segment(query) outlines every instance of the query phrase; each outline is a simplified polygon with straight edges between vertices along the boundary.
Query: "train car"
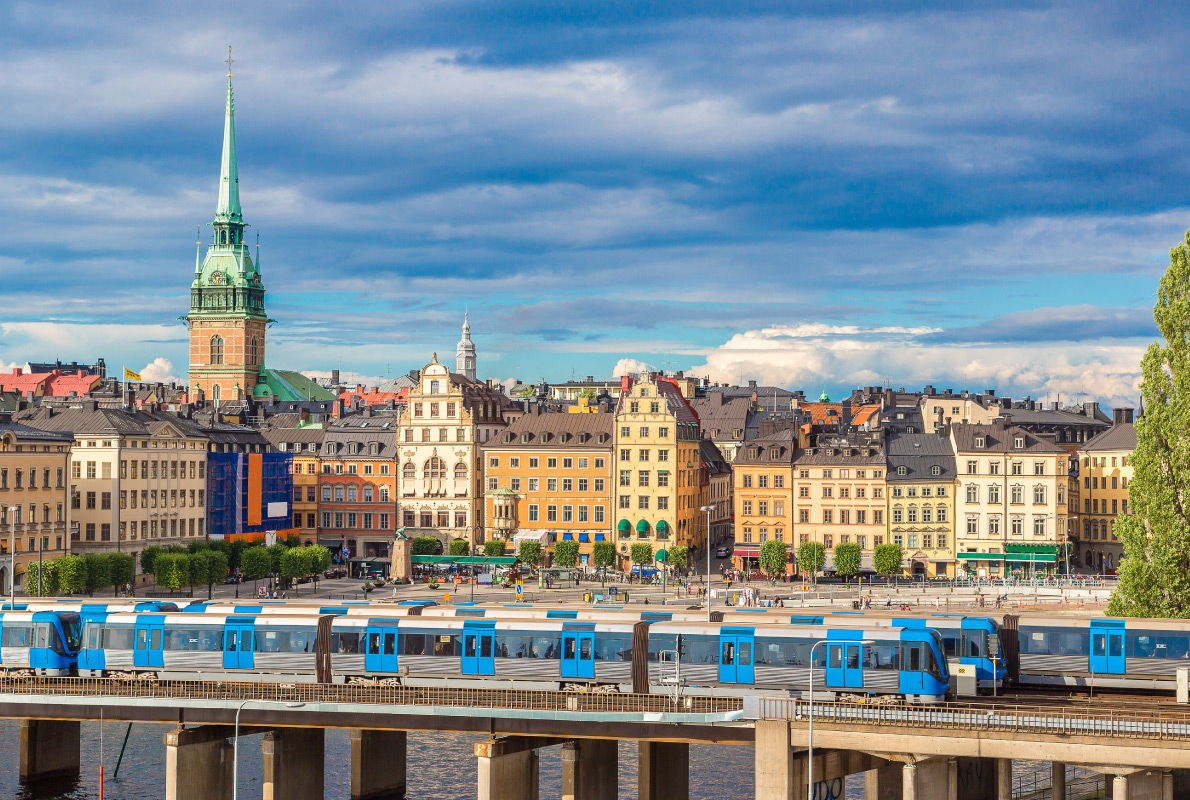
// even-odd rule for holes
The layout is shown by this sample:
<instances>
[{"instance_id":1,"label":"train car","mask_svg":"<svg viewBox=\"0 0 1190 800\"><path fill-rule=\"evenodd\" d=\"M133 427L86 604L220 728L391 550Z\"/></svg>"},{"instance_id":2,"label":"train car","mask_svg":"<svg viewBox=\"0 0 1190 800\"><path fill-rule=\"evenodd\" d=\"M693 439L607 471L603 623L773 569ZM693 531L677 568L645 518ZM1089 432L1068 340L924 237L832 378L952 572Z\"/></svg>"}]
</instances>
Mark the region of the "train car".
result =
<instances>
[{"instance_id":1,"label":"train car","mask_svg":"<svg viewBox=\"0 0 1190 800\"><path fill-rule=\"evenodd\" d=\"M0 667L5 673L30 674L45 676L67 676L75 674L81 631L80 615L73 611L58 612L25 610L0 612Z\"/></svg>"},{"instance_id":2,"label":"train car","mask_svg":"<svg viewBox=\"0 0 1190 800\"><path fill-rule=\"evenodd\" d=\"M1010 675L1019 686L1067 686L1119 688L1150 690L1176 690L1177 669L1190 667L1190 623L1184 620L1129 618L1110 618L1023 616L1009 615L1004 622L1005 634L1014 633L1015 650L1010 661Z\"/></svg>"}]
</instances>

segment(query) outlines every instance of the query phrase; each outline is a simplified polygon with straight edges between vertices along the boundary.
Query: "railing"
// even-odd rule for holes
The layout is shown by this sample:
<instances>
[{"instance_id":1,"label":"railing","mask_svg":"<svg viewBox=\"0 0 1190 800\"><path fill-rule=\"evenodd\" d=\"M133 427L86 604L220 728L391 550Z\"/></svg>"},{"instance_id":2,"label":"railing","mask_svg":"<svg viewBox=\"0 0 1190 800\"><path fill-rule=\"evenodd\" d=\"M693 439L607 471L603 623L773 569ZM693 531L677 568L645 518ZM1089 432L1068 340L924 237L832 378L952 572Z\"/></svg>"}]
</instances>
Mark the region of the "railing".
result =
<instances>
[{"instance_id":1,"label":"railing","mask_svg":"<svg viewBox=\"0 0 1190 800\"><path fill-rule=\"evenodd\" d=\"M1014 775L1012 793L1013 800L1065 800L1069 799L1106 797L1107 784L1105 775L1083 767L1066 765L1066 792L1063 798L1054 798L1052 786L1052 770L1048 769Z\"/></svg>"},{"instance_id":2,"label":"railing","mask_svg":"<svg viewBox=\"0 0 1190 800\"><path fill-rule=\"evenodd\" d=\"M452 707L555 712L712 714L736 712L742 709L742 698L684 697L676 706L673 697L649 694L433 687L379 686L356 684L284 684L165 680L161 681L125 680L93 678L28 678L0 677L0 694L15 695L135 698L142 699L224 701L265 700L278 702L368 704L399 706Z\"/></svg>"},{"instance_id":3,"label":"railing","mask_svg":"<svg viewBox=\"0 0 1190 800\"><path fill-rule=\"evenodd\" d=\"M1190 741L1190 712L1113 709L1080 709L1023 705L947 704L935 706L889 705L837 702L815 702L813 714L816 724L853 724L907 728L952 729L1139 739L1160 739ZM807 720L810 705L803 700L769 697L759 697L759 719Z\"/></svg>"}]
</instances>

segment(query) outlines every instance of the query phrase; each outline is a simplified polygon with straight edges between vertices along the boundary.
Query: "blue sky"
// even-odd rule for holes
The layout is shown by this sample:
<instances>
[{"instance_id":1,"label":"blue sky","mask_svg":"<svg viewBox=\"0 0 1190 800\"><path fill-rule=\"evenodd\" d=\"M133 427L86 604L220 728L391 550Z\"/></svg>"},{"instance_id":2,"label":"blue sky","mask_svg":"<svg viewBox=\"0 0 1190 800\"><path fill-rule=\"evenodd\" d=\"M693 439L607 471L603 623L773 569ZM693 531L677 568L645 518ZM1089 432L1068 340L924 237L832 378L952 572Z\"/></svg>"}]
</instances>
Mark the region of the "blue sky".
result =
<instances>
[{"instance_id":1,"label":"blue sky","mask_svg":"<svg viewBox=\"0 0 1190 800\"><path fill-rule=\"evenodd\" d=\"M384 378L453 351L464 309L469 309L483 377L534 379L609 374L639 364L820 391L861 384L997 389L1014 396L1134 399L1139 355L1156 334L1150 312L1157 279L1190 222L1186 16L1179 5L1155 3L684 3L447 3L233 4L162 10L158 4L8 3L1 10L0 202L7 223L0 255L0 367L54 357L143 366L155 377L185 375L185 314L197 226L205 239L215 204L227 44L234 45L241 188L245 218L260 233L270 314L269 366Z\"/></svg>"}]
</instances>

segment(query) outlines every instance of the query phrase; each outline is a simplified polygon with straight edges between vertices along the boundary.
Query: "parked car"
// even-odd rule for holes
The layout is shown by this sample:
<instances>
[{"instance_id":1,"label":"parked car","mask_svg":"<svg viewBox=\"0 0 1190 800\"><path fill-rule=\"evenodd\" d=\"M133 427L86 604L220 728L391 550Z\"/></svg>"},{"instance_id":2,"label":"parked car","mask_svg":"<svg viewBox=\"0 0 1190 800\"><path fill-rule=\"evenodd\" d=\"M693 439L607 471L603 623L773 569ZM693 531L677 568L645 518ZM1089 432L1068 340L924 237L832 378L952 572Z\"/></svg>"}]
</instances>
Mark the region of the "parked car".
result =
<instances>
[{"instance_id":1,"label":"parked car","mask_svg":"<svg viewBox=\"0 0 1190 800\"><path fill-rule=\"evenodd\" d=\"M729 550L725 547L719 547L716 551L716 558L725 558L729 556Z\"/></svg>"}]
</instances>

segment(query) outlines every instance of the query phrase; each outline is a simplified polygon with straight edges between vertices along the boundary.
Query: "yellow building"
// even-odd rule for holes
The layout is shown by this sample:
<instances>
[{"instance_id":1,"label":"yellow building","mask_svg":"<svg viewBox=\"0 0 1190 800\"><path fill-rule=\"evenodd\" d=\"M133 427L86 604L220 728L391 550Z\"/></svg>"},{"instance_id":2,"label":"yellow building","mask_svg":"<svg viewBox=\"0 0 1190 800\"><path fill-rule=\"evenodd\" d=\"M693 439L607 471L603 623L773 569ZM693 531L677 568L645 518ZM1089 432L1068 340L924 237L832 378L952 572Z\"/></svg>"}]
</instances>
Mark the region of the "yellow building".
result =
<instances>
[{"instance_id":1,"label":"yellow building","mask_svg":"<svg viewBox=\"0 0 1190 800\"><path fill-rule=\"evenodd\" d=\"M932 433L891 434L886 441L888 506L886 516L888 523L887 541L902 546L905 554L906 572L931 578L953 577L955 564L954 503L956 468L954 453L947 437Z\"/></svg>"},{"instance_id":2,"label":"yellow building","mask_svg":"<svg viewBox=\"0 0 1190 800\"><path fill-rule=\"evenodd\" d=\"M732 464L733 478L735 488L734 511L736 530L733 562L739 569L754 566L749 560L758 557L760 544L770 540L794 544L794 462L797 452L796 430L784 430L746 442L740 447Z\"/></svg>"},{"instance_id":3,"label":"yellow building","mask_svg":"<svg viewBox=\"0 0 1190 800\"><path fill-rule=\"evenodd\" d=\"M1131 408L1116 409L1113 426L1084 444L1078 455L1082 485L1080 495L1082 506L1081 528L1072 560L1095 573L1117 569L1124 550L1114 526L1119 515L1128 513L1128 485L1134 475L1131 457L1138 441Z\"/></svg>"},{"instance_id":4,"label":"yellow building","mask_svg":"<svg viewBox=\"0 0 1190 800\"><path fill-rule=\"evenodd\" d=\"M615 416L617 541L622 567L629 563L631 544L641 542L652 544L655 552L673 545L701 546L699 521L700 443L698 418L674 379L652 374L642 374L639 379L624 376Z\"/></svg>"},{"instance_id":5,"label":"yellow building","mask_svg":"<svg viewBox=\"0 0 1190 800\"><path fill-rule=\"evenodd\" d=\"M485 528L489 538L509 541L514 552L522 541L538 541L549 554L557 541L572 540L579 544L579 565L592 563L591 556L595 542L612 541L612 469L614 416L610 413L546 413L540 405L534 405L531 412L513 422L506 430L482 446L485 482L484 501Z\"/></svg>"},{"instance_id":6,"label":"yellow building","mask_svg":"<svg viewBox=\"0 0 1190 800\"><path fill-rule=\"evenodd\" d=\"M8 414L0 415L0 552L4 557L0 567L0 591L6 595L10 590L11 553L16 555L16 586L22 587L28 562L65 555L69 546L68 531L67 481L72 437L69 433L49 432L12 422ZM9 508L15 508L15 514L10 515Z\"/></svg>"}]
</instances>

